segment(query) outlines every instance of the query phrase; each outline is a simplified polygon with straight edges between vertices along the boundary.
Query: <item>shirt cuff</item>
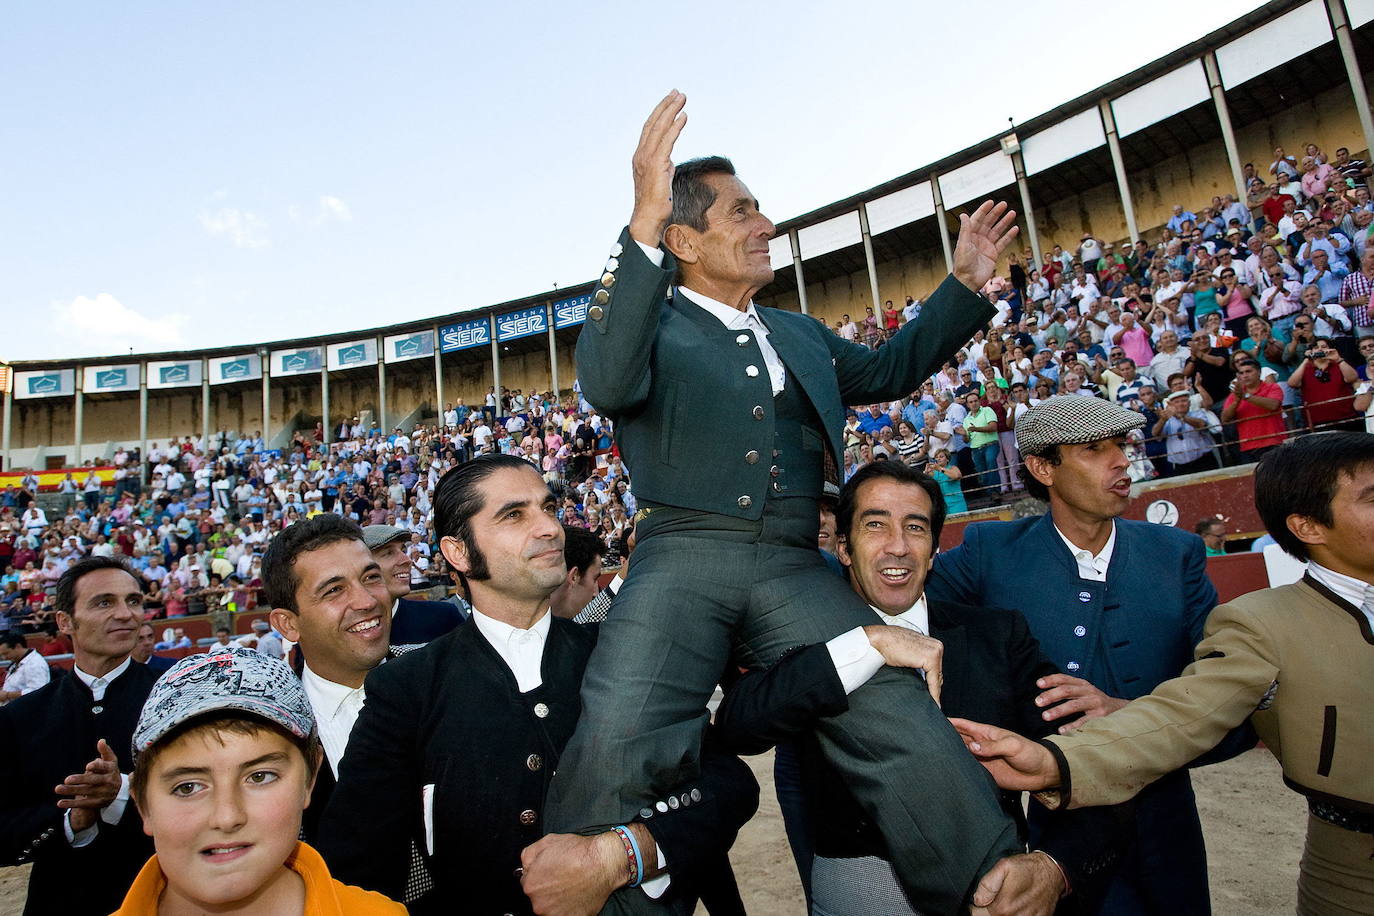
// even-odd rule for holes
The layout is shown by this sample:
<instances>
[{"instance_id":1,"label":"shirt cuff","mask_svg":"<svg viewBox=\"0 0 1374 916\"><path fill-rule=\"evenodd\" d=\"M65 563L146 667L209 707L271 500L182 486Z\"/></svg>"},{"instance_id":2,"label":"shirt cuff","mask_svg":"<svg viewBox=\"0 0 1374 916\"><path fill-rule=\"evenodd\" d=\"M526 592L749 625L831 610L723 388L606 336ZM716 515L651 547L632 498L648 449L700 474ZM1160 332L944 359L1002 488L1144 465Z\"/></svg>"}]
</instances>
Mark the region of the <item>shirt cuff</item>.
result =
<instances>
[{"instance_id":1,"label":"shirt cuff","mask_svg":"<svg viewBox=\"0 0 1374 916\"><path fill-rule=\"evenodd\" d=\"M647 896L653 899L660 899L669 887L671 882L671 875L666 871L667 861L661 845L656 847L657 866L661 873L655 877L641 883L641 887Z\"/></svg>"},{"instance_id":2,"label":"shirt cuff","mask_svg":"<svg viewBox=\"0 0 1374 916\"><path fill-rule=\"evenodd\" d=\"M658 248L651 248L635 239L635 244L639 247L655 267L661 267L664 259L664 254L662 250Z\"/></svg>"},{"instance_id":3,"label":"shirt cuff","mask_svg":"<svg viewBox=\"0 0 1374 916\"><path fill-rule=\"evenodd\" d=\"M70 823L71 811L67 810L63 818L64 833L70 847L79 848L89 845L95 838L98 832L98 825L94 824L78 833L74 831Z\"/></svg>"},{"instance_id":4,"label":"shirt cuff","mask_svg":"<svg viewBox=\"0 0 1374 916\"><path fill-rule=\"evenodd\" d=\"M871 645L862 627L855 628L828 641L826 645L846 695L850 694L869 680L884 664L883 657Z\"/></svg>"},{"instance_id":5,"label":"shirt cuff","mask_svg":"<svg viewBox=\"0 0 1374 916\"><path fill-rule=\"evenodd\" d=\"M121 773L121 786L115 798L101 810L100 819L105 823L112 826L118 825L123 816L130 797L129 786L129 775Z\"/></svg>"}]
</instances>

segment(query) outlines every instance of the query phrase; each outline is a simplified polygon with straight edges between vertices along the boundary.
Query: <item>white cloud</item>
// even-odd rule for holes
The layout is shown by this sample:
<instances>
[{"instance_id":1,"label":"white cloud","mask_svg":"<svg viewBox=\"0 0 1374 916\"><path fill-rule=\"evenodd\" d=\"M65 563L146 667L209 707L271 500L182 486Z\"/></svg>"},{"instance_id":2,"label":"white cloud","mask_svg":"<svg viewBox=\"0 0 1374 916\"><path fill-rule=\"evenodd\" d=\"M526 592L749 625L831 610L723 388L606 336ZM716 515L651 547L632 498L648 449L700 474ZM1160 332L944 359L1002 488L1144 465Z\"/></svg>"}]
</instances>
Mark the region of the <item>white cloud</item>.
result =
<instances>
[{"instance_id":1,"label":"white cloud","mask_svg":"<svg viewBox=\"0 0 1374 916\"><path fill-rule=\"evenodd\" d=\"M53 301L51 334L48 338L54 356L106 355L127 352L151 352L184 348L187 343L185 333L190 325L190 316L180 313L148 316L123 304L112 294L100 293L93 297L81 295L69 301Z\"/></svg>"},{"instance_id":2,"label":"white cloud","mask_svg":"<svg viewBox=\"0 0 1374 916\"><path fill-rule=\"evenodd\" d=\"M202 226L210 235L226 237L236 248L260 248L269 247L271 242L267 234L268 227L265 221L251 211L230 207L223 207L213 211L202 209L199 215L199 220Z\"/></svg>"},{"instance_id":3,"label":"white cloud","mask_svg":"<svg viewBox=\"0 0 1374 916\"><path fill-rule=\"evenodd\" d=\"M320 214L320 222L326 222L333 220L344 222L349 222L353 218L350 208L341 198L331 195L323 195L319 198Z\"/></svg>"},{"instance_id":4,"label":"white cloud","mask_svg":"<svg viewBox=\"0 0 1374 916\"><path fill-rule=\"evenodd\" d=\"M287 207L288 217L293 224L312 228L316 228L331 222L351 222L353 218L351 209L345 201L335 195L320 195L314 212L308 212L309 208L294 204Z\"/></svg>"}]
</instances>

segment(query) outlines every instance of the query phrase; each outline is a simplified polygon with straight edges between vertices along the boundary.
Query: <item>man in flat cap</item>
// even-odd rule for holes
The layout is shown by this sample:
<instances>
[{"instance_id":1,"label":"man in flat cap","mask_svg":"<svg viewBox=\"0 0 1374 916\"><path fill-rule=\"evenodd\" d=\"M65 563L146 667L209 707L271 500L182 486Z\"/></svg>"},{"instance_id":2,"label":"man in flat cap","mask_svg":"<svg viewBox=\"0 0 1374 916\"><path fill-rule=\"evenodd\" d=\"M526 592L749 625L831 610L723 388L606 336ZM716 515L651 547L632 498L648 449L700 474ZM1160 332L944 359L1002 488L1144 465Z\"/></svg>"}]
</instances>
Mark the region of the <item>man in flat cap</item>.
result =
<instances>
[{"instance_id":1,"label":"man in flat cap","mask_svg":"<svg viewBox=\"0 0 1374 916\"><path fill-rule=\"evenodd\" d=\"M1043 651L1065 673L1042 678L1039 702L1050 722L1082 711L1086 717L1106 715L1180 673L1189 663L1218 595L1206 575L1204 543L1194 533L1122 518L1131 498L1125 434L1143 425L1144 416L1098 398L1055 396L1028 410L1015 424L1027 493L1050 504L1044 516L970 524L960 546L938 556L927 590L932 599L981 606L1021 609ZM1182 769L1158 781L1137 797L1137 848L1124 859L1100 912L1113 914L1206 913L1210 908L1203 838L1188 773ZM1037 841L1038 821L1032 817L1032 845Z\"/></svg>"},{"instance_id":2,"label":"man in flat cap","mask_svg":"<svg viewBox=\"0 0 1374 916\"><path fill-rule=\"evenodd\" d=\"M445 601L438 602L405 598L411 591L410 573L412 564L408 551L412 533L408 529L387 525L370 525L363 528L364 542L382 569L387 588L392 600L391 640L394 645L415 645L428 643L463 623L468 615L465 603L461 606Z\"/></svg>"}]
</instances>

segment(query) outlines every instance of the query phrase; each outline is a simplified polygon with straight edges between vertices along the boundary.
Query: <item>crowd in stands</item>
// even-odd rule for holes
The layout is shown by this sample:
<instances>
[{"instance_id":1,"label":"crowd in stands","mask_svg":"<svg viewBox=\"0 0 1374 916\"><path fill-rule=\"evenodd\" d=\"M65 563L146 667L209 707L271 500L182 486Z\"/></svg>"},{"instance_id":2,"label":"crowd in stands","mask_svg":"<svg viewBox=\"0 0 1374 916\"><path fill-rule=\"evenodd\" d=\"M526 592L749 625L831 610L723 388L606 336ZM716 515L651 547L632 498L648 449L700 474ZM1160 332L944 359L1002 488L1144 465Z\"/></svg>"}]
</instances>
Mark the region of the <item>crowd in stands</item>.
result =
<instances>
[{"instance_id":1,"label":"crowd in stands","mask_svg":"<svg viewBox=\"0 0 1374 916\"><path fill-rule=\"evenodd\" d=\"M1199 206L1176 205L1166 225L1130 246L1085 235L1071 251L1055 243L1037 266L1030 250L1011 257L1008 272L989 281L982 292L998 310L991 324L908 399L854 408L845 430L845 478L874 459L899 459L936 477L954 511L1021 495L1014 425L1023 412L1051 395L1102 397L1145 415L1146 424L1133 438L1132 478L1138 481L1251 462L1298 430L1342 429L1374 431L1374 313L1368 300L1374 288L1374 204L1369 191L1370 166L1341 147L1330 157L1310 143L1298 158L1276 149L1263 177L1248 163L1249 201L1222 194ZM875 349L920 312L920 303L910 298L900 311L889 300L879 320L871 310L858 326L846 315L831 330Z\"/></svg>"},{"instance_id":2,"label":"crowd in stands","mask_svg":"<svg viewBox=\"0 0 1374 916\"><path fill-rule=\"evenodd\" d=\"M423 589L449 581L434 546L431 498L437 481L447 469L478 454L501 453L521 457L535 465L561 495L560 518L565 524L593 531L604 545L606 566L617 565L636 506L625 468L611 448L611 424L575 397L562 405L550 395L526 397L516 390L484 410L451 403L437 422L405 432L396 426L390 434L354 421L342 424L326 444L322 430L295 435L289 451L267 450L260 434L216 432L207 444L197 435L166 443L153 442L145 459L122 449L113 457L119 474L112 487L102 487L94 472L66 475L45 510L35 498L39 481L30 474L0 495L0 631L49 634L44 654L69 653L70 645L54 626L54 587L64 571L83 556L127 557L144 581L147 619L252 611L261 605L261 559L270 537L300 520L333 511L366 525L393 525L411 531L412 588ZM140 486L141 471L146 470L148 485Z\"/></svg>"},{"instance_id":3,"label":"crowd in stands","mask_svg":"<svg viewBox=\"0 0 1374 916\"><path fill-rule=\"evenodd\" d=\"M919 389L897 402L853 406L844 430L843 479L874 460L901 460L938 480L954 513L1023 494L1014 423L1030 407L1057 393L1104 398L1144 414L1146 425L1133 436L1132 478L1140 481L1253 461L1299 429L1374 429L1374 313L1368 300L1374 288L1374 216L1369 165L1340 147L1330 157L1310 143L1295 157L1278 148L1267 167L1245 166L1250 194L1243 204L1230 194L1175 207L1166 225L1130 246L1084 234L1072 251L1054 243L1038 266L1027 249L982 290L997 311L994 321ZM218 433L152 444L146 456L120 448L113 454L114 486L105 488L93 470L67 474L46 510L34 498L38 481L30 474L0 495L0 629L50 633L44 652L66 651L53 626L53 585L70 564L85 555L128 557L144 579L149 618L252 610L259 604L261 553L273 533L322 511L410 529L414 586L446 581L433 547L430 497L443 471L479 453L505 453L529 460L560 493L562 521L597 533L615 565L637 508L614 443L610 424L576 394L564 402L551 394L492 388L478 406L450 402L434 424L388 433L355 417L328 431L296 435L288 451L268 450L260 433ZM909 296L900 308L890 300L855 321L847 313L831 328L838 336L877 349L921 314L921 301Z\"/></svg>"}]
</instances>

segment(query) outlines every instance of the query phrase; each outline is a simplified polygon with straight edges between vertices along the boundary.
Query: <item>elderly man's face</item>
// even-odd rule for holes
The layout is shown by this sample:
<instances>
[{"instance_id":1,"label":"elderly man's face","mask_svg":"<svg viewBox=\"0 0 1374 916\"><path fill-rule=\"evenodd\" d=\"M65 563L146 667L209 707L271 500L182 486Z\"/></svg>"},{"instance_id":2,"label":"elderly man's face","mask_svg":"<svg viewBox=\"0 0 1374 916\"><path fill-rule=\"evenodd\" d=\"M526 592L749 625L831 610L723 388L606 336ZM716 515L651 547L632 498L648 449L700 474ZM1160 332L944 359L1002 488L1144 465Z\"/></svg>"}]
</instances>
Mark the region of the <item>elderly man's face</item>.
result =
<instances>
[{"instance_id":1,"label":"elderly man's face","mask_svg":"<svg viewBox=\"0 0 1374 916\"><path fill-rule=\"evenodd\" d=\"M720 173L705 175L703 181L715 195L715 200L705 214L707 228L703 233L689 227L670 227L669 244L685 270L714 283L727 286L742 284L761 287L771 281L773 276L768 243L775 233L775 226L759 211L757 200L737 176ZM680 232L683 237L672 238Z\"/></svg>"}]
</instances>

